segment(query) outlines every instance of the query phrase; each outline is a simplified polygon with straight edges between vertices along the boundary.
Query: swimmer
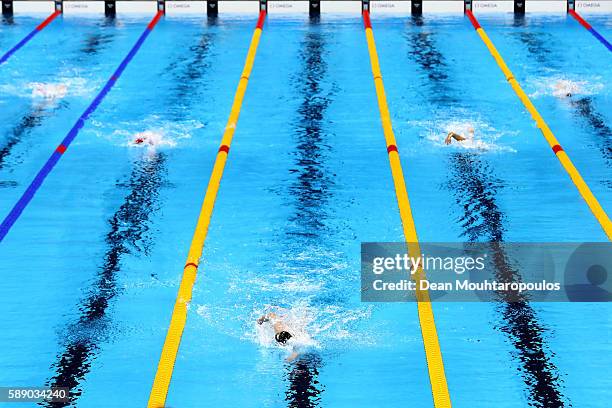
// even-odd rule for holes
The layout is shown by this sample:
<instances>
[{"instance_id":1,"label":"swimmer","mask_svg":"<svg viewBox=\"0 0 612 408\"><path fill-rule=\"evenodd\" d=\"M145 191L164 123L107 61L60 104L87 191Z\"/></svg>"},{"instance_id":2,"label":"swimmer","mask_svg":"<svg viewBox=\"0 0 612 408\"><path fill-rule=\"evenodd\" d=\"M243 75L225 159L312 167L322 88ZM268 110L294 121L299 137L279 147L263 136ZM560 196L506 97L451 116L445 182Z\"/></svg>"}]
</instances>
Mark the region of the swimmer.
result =
<instances>
[{"instance_id":1,"label":"swimmer","mask_svg":"<svg viewBox=\"0 0 612 408\"><path fill-rule=\"evenodd\" d=\"M33 83L32 86L32 97L43 98L50 101L63 98L67 92L67 86L64 84L53 84L37 83Z\"/></svg>"},{"instance_id":2,"label":"swimmer","mask_svg":"<svg viewBox=\"0 0 612 408\"><path fill-rule=\"evenodd\" d=\"M576 94L580 92L580 87L577 83L567 80L558 80L554 85L553 96L561 98L569 98Z\"/></svg>"},{"instance_id":3,"label":"swimmer","mask_svg":"<svg viewBox=\"0 0 612 408\"><path fill-rule=\"evenodd\" d=\"M135 145L148 146L153 147L162 144L162 138L159 134L149 131L146 131L135 134L132 143Z\"/></svg>"},{"instance_id":4,"label":"swimmer","mask_svg":"<svg viewBox=\"0 0 612 408\"><path fill-rule=\"evenodd\" d=\"M468 135L464 136L453 131L449 132L445 139L444 143L449 146L452 142L452 139L457 140L455 141L461 142L469 139L472 140L474 139L474 130L471 126L468 130Z\"/></svg>"},{"instance_id":5,"label":"swimmer","mask_svg":"<svg viewBox=\"0 0 612 408\"><path fill-rule=\"evenodd\" d=\"M274 337L277 343L282 346L286 346L288 341L294 336L290 332L290 328L286 324L283 318L275 313L271 312L265 315L261 316L257 321L258 324L261 325L266 322L270 322L274 331ZM293 350L290 356L286 358L287 363L293 361L299 354Z\"/></svg>"}]
</instances>

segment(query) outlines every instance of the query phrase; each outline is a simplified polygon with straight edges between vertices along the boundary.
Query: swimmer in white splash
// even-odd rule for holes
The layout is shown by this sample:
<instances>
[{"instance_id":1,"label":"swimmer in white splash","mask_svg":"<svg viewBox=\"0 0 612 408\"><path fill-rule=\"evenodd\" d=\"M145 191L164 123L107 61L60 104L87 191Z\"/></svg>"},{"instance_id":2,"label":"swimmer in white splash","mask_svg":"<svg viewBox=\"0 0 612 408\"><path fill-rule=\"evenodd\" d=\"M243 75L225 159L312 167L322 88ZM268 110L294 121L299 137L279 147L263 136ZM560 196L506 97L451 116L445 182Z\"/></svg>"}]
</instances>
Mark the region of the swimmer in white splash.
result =
<instances>
[{"instance_id":1,"label":"swimmer in white splash","mask_svg":"<svg viewBox=\"0 0 612 408\"><path fill-rule=\"evenodd\" d=\"M144 131L146 132L141 132L136 134L133 139L132 142L134 145L153 146L155 145L154 138L152 137L153 133L149 131Z\"/></svg>"},{"instance_id":2,"label":"swimmer in white splash","mask_svg":"<svg viewBox=\"0 0 612 408\"><path fill-rule=\"evenodd\" d=\"M264 315L257 319L257 323L260 325L267 322L271 324L274 331L274 338L279 345L284 347L288 345L288 341L294 336L291 334L291 330L287 324L284 317L272 312L271 312ZM293 361L299 355L293 348L291 354L286 359L287 363Z\"/></svg>"},{"instance_id":3,"label":"swimmer in white splash","mask_svg":"<svg viewBox=\"0 0 612 408\"><path fill-rule=\"evenodd\" d=\"M576 83L569 80L559 80L553 84L553 96L560 98L569 98L581 92L580 86Z\"/></svg>"},{"instance_id":4,"label":"swimmer in white splash","mask_svg":"<svg viewBox=\"0 0 612 408\"><path fill-rule=\"evenodd\" d=\"M445 139L444 143L447 145L451 144L453 139L457 141L458 142L462 142L467 140L469 141L473 141L474 139L474 128L470 127L468 130L468 132L465 136L457 133L453 131L449 132Z\"/></svg>"},{"instance_id":5,"label":"swimmer in white splash","mask_svg":"<svg viewBox=\"0 0 612 408\"><path fill-rule=\"evenodd\" d=\"M32 88L32 97L37 98L42 98L48 101L54 101L58 99L65 97L68 89L67 85L62 83L58 84L34 83L31 84Z\"/></svg>"},{"instance_id":6,"label":"swimmer in white splash","mask_svg":"<svg viewBox=\"0 0 612 408\"><path fill-rule=\"evenodd\" d=\"M146 147L153 148L166 145L172 146L173 145L172 141L165 140L162 134L157 132L149 131L145 131L136 134L132 137L131 144L135 146L141 146Z\"/></svg>"}]
</instances>

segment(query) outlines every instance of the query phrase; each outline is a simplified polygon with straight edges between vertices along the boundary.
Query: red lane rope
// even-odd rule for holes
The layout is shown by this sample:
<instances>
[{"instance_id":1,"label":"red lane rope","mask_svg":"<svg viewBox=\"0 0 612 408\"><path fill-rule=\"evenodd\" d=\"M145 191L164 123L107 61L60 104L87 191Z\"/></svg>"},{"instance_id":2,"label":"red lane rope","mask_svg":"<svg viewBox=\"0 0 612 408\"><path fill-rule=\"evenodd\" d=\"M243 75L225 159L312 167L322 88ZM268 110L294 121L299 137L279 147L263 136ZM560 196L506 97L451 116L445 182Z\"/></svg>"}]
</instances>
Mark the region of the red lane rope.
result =
<instances>
[{"instance_id":1,"label":"red lane rope","mask_svg":"<svg viewBox=\"0 0 612 408\"><path fill-rule=\"evenodd\" d=\"M468 17L472 24L476 30L480 29L481 27L479 23L474 16L471 10L466 10L465 13Z\"/></svg>"},{"instance_id":2,"label":"red lane rope","mask_svg":"<svg viewBox=\"0 0 612 408\"><path fill-rule=\"evenodd\" d=\"M165 13L162 11L158 11L154 18L153 18L147 26L147 27L149 30L153 30L153 29L159 21L159 20L162 16Z\"/></svg>"},{"instance_id":3,"label":"red lane rope","mask_svg":"<svg viewBox=\"0 0 612 408\"><path fill-rule=\"evenodd\" d=\"M556 154L560 151L563 151L563 148L559 145L557 144L552 147L553 152Z\"/></svg>"},{"instance_id":4,"label":"red lane rope","mask_svg":"<svg viewBox=\"0 0 612 408\"><path fill-rule=\"evenodd\" d=\"M261 10L260 13L256 27L256 28L261 29L263 29L266 13L266 11L265 10Z\"/></svg>"},{"instance_id":5,"label":"red lane rope","mask_svg":"<svg viewBox=\"0 0 612 408\"><path fill-rule=\"evenodd\" d=\"M369 13L369 12L365 10L362 12L363 18L364 26L366 29L370 28L370 29L372 28Z\"/></svg>"},{"instance_id":6,"label":"red lane rope","mask_svg":"<svg viewBox=\"0 0 612 408\"><path fill-rule=\"evenodd\" d=\"M390 153L393 151L398 152L398 149L396 145L389 145L387 148L387 152Z\"/></svg>"},{"instance_id":7,"label":"red lane rope","mask_svg":"<svg viewBox=\"0 0 612 408\"><path fill-rule=\"evenodd\" d=\"M52 22L55 18L61 14L62 13L58 10L55 11L55 12L48 17L41 23L36 27L37 32L38 31L40 31L43 29Z\"/></svg>"},{"instance_id":8,"label":"red lane rope","mask_svg":"<svg viewBox=\"0 0 612 408\"><path fill-rule=\"evenodd\" d=\"M573 10L569 10L568 13L573 16L576 20L588 30L592 30L592 26L587 22L579 15Z\"/></svg>"}]
</instances>

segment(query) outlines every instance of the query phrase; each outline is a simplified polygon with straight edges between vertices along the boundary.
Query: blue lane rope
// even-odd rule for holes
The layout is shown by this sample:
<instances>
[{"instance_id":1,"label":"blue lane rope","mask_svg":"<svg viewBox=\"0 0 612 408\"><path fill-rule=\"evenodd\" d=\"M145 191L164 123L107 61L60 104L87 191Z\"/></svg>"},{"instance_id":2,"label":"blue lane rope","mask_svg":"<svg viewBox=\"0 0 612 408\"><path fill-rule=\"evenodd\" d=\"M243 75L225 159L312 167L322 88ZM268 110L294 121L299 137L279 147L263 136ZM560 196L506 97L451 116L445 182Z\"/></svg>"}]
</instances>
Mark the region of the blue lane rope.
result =
<instances>
[{"instance_id":1,"label":"blue lane rope","mask_svg":"<svg viewBox=\"0 0 612 408\"><path fill-rule=\"evenodd\" d=\"M596 38L603 44L607 47L608 50L612 52L612 46L608 40L606 39L598 32L585 20L574 10L569 10L568 13L573 17L585 28Z\"/></svg>"},{"instance_id":2,"label":"blue lane rope","mask_svg":"<svg viewBox=\"0 0 612 408\"><path fill-rule=\"evenodd\" d=\"M48 17L40 24L25 37L20 41L0 58L0 66L4 63L16 52L29 42L35 35L41 31L55 19L61 12L57 10Z\"/></svg>"},{"instance_id":3,"label":"blue lane rope","mask_svg":"<svg viewBox=\"0 0 612 408\"><path fill-rule=\"evenodd\" d=\"M606 39L598 32L592 27L591 28L589 31L601 42L608 48L608 50L612 52L612 46L608 40Z\"/></svg>"}]
</instances>

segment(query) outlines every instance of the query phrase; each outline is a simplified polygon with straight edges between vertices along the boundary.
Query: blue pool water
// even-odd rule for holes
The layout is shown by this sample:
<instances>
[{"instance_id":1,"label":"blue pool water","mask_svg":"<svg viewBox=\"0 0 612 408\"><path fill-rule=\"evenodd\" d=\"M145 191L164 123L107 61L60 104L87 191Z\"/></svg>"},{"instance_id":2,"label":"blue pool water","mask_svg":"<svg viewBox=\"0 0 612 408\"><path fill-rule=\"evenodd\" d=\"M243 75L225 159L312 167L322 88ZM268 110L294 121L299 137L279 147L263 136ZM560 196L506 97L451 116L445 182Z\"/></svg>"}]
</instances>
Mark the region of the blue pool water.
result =
<instances>
[{"instance_id":1,"label":"blue pool water","mask_svg":"<svg viewBox=\"0 0 612 408\"><path fill-rule=\"evenodd\" d=\"M360 303L360 242L402 240L403 235L379 117L361 18L325 16L313 25L306 17L268 17L214 211L168 396L168 407L223 406L258 407L301 406L349 407L433 406L416 305ZM74 394L73 407L133 407L146 405L192 234L256 20L253 16L222 16L216 21L170 16L161 21L0 246L3 335L0 339L0 386L70 385ZM391 114L417 229L422 241L603 242L607 238L466 18L454 15L435 15L420 19L373 17L372 21ZM573 406L602 408L611 397L608 368L612 322L608 304L527 304L517 307L501 304L441 303L433 305L453 405L459 407ZM151 17L121 17L114 21L67 16L53 23L0 69L0 214L4 216L137 39ZM603 206L609 211L612 200L612 95L609 51L569 16L529 15L523 20L495 15L477 17ZM254 321L270 304L285 307L294 323L310 333L307 351L294 365L258 331ZM41 18L16 17L14 25L0 24L0 50L6 50L29 32ZM479 145L445 147L441 141L450 129L464 130L474 125ZM163 139L157 149L130 146L130 140L143 131ZM570 81L581 89L571 99L555 97L555 81ZM610 16L587 18L607 39L612 37ZM37 96L37 92L54 92L57 98Z\"/></svg>"}]
</instances>

